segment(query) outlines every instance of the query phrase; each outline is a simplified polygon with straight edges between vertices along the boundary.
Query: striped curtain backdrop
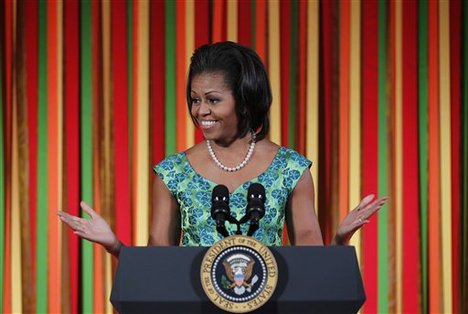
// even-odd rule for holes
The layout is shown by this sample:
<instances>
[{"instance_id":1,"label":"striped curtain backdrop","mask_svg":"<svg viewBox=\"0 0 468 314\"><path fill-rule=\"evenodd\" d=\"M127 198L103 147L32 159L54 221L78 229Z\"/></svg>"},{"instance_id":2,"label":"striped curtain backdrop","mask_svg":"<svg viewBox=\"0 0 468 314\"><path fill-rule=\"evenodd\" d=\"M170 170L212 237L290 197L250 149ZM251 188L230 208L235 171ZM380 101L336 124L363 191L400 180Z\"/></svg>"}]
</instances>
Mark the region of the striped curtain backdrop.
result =
<instances>
[{"instance_id":1,"label":"striped curtain backdrop","mask_svg":"<svg viewBox=\"0 0 468 314\"><path fill-rule=\"evenodd\" d=\"M312 171L316 187L318 215L325 241L329 243L340 220L367 194L390 195L390 202L352 240L358 254L367 296L362 312L455 313L468 312L468 4L460 0L355 1L351 0L271 1L260 0L134 1L119 0L65 1L3 0L0 7L0 311L6 313L112 313L109 298L116 261L101 248L80 240L59 221L55 213L60 208L78 216L80 200L85 200L110 223L120 239L127 245L146 245L149 225L152 166L168 155L185 149L202 140L202 133L194 127L188 115L184 90L189 59L196 46L227 39L255 48L267 67L274 95L271 113L271 140L297 150L313 161Z\"/></svg>"}]
</instances>

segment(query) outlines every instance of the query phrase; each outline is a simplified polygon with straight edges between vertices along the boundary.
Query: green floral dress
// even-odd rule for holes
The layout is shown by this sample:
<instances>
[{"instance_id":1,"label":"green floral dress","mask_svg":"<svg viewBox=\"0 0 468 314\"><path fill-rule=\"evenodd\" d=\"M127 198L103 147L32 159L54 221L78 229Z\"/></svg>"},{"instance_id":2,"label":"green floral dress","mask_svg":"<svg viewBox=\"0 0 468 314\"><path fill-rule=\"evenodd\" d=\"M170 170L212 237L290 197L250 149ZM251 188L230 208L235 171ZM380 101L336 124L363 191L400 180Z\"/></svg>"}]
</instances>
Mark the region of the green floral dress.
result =
<instances>
[{"instance_id":1,"label":"green floral dress","mask_svg":"<svg viewBox=\"0 0 468 314\"><path fill-rule=\"evenodd\" d=\"M215 223L210 214L211 208L211 194L213 189L217 184L198 174L191 166L184 152L169 156L153 168L156 173L166 185L179 204L181 213L181 228L183 233L182 246L210 246L223 237L217 233ZM284 147L280 147L268 169L255 178L239 186L230 196L230 204L231 215L239 220L244 215L247 204L247 192L250 185L256 182L262 184L266 191L265 216L261 219L258 230L254 233L253 237L265 244L271 246L278 246L282 244L282 234L285 218L285 209L288 198L305 170L311 167L311 162L295 151ZM237 227L226 222L226 226L229 234L233 235ZM241 228L243 234L247 234L249 224L244 224Z\"/></svg>"}]
</instances>

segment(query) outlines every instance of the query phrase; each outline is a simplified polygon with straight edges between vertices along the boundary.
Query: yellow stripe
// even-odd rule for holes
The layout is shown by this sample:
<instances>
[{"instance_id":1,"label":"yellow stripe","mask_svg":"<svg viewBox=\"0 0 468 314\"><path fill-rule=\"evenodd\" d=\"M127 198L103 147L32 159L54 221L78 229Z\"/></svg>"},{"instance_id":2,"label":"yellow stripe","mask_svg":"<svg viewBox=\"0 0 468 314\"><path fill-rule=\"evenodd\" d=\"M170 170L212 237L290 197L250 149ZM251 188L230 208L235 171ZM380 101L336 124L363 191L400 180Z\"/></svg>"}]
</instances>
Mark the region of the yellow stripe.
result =
<instances>
[{"instance_id":1,"label":"yellow stripe","mask_svg":"<svg viewBox=\"0 0 468 314\"><path fill-rule=\"evenodd\" d=\"M138 102L137 125L137 134L136 147L137 151L136 170L137 183L136 196L136 233L135 244L141 246L146 245L148 240L149 202L149 175L151 167L149 159L149 62L149 2L146 0L136 2L138 9L138 40L137 44L138 48L138 65L137 63L138 77L137 96Z\"/></svg>"},{"instance_id":2,"label":"yellow stripe","mask_svg":"<svg viewBox=\"0 0 468 314\"><path fill-rule=\"evenodd\" d=\"M11 184L11 243L10 247L11 253L11 274L4 274L7 276L11 276L11 310L13 313L18 312L22 312L22 302L21 295L22 291L21 274L21 249L20 226L19 188L18 149L19 151L18 142L17 117L17 108L16 93L13 91L12 96L13 109L12 107L12 135ZM16 35L16 2L12 2L12 9L13 13L12 18L12 42L14 46ZM15 80L12 81L12 90L16 92L16 87ZM10 300L6 300L3 302L9 302Z\"/></svg>"},{"instance_id":3,"label":"yellow stripe","mask_svg":"<svg viewBox=\"0 0 468 314\"><path fill-rule=\"evenodd\" d=\"M451 128L450 103L450 76L449 37L450 33L449 28L449 1L439 1L439 77L440 91L439 95L440 133L440 156L441 202L442 262L442 277L443 305L442 312L448 313L452 313L452 252L451 229L451 136L450 132Z\"/></svg>"},{"instance_id":4,"label":"yellow stripe","mask_svg":"<svg viewBox=\"0 0 468 314\"><path fill-rule=\"evenodd\" d=\"M237 33L238 25L238 9L237 11L238 4L237 0L231 0L227 1L227 40L236 42L238 37L238 31Z\"/></svg>"},{"instance_id":5,"label":"yellow stripe","mask_svg":"<svg viewBox=\"0 0 468 314\"><path fill-rule=\"evenodd\" d=\"M360 12L361 6L360 1L351 1L350 24L350 87L349 136L349 178L351 181L349 185L349 209L356 207L360 200L361 196L361 168L361 121L360 112L361 108L360 103L361 99L360 88L360 37ZM354 246L359 260L360 260L361 232L357 231L355 235L351 238L350 244Z\"/></svg>"},{"instance_id":6,"label":"yellow stripe","mask_svg":"<svg viewBox=\"0 0 468 314\"><path fill-rule=\"evenodd\" d=\"M113 257L109 254L104 254L105 273L104 275L105 281L104 283L106 292L106 296L110 296L110 292L112 288L113 281L112 276L112 259ZM113 307L108 298L105 304L105 312L109 314L113 314Z\"/></svg>"},{"instance_id":7,"label":"yellow stripe","mask_svg":"<svg viewBox=\"0 0 468 314\"><path fill-rule=\"evenodd\" d=\"M110 14L111 10L109 1L102 1L102 42L103 56L102 60L103 64L103 105L104 139L103 143L104 147L104 155L105 161L103 162L104 170L104 175L101 192L103 194L101 198L101 206L102 214L106 217L110 216L109 209L114 208L112 200L114 195L113 191L112 176L113 170L111 167L112 163L110 162L112 158L111 133L112 126L111 119L112 115L111 84L111 20ZM110 295L112 287L112 266L109 254L100 254L103 261L103 286L104 290L101 296L104 300L104 311L107 313L112 313L113 309L108 296Z\"/></svg>"},{"instance_id":8,"label":"yellow stripe","mask_svg":"<svg viewBox=\"0 0 468 314\"><path fill-rule=\"evenodd\" d=\"M395 85L395 130L396 134L395 143L396 141L395 150L395 196L394 203L396 215L396 289L396 313L402 313L402 263L403 259L402 230L403 219L402 212L402 6L401 2L397 1L395 3L395 28L395 57L396 61L395 68Z\"/></svg>"},{"instance_id":9,"label":"yellow stripe","mask_svg":"<svg viewBox=\"0 0 468 314\"><path fill-rule=\"evenodd\" d=\"M318 45L319 41L319 25L318 21L319 11L319 5L318 0L313 0L308 3L307 10L307 68L306 73L307 77L306 100L306 126L307 130L306 137L306 155L308 159L312 160L314 164L311 169L312 176L316 187L319 185L318 178L319 157L318 152L318 112L319 114L318 105L318 72L319 66L318 61L319 57L319 49ZM318 198L316 195L315 200L315 210L318 211Z\"/></svg>"},{"instance_id":10,"label":"yellow stripe","mask_svg":"<svg viewBox=\"0 0 468 314\"><path fill-rule=\"evenodd\" d=\"M280 19L279 8L279 1L270 1L268 4L268 31L269 35L268 48L268 61L269 73L273 97L273 102L270 111L271 128L270 133L270 139L274 142L280 144L281 142L281 109L280 105L281 101L280 68L280 40L279 36L280 32L279 23Z\"/></svg>"},{"instance_id":11,"label":"yellow stripe","mask_svg":"<svg viewBox=\"0 0 468 314\"><path fill-rule=\"evenodd\" d=\"M14 92L12 95L13 108L12 113L12 158L11 163L12 167L11 172L11 240L11 307L12 313L22 313L22 297L21 262L21 237L20 233L21 229L20 214L19 185L19 167L18 163L19 157L18 133L17 104L16 93ZM13 81L13 92L16 91L16 85Z\"/></svg>"},{"instance_id":12,"label":"yellow stripe","mask_svg":"<svg viewBox=\"0 0 468 314\"><path fill-rule=\"evenodd\" d=\"M190 63L190 59L192 54L195 47L194 40L194 32L195 28L194 15L194 1L187 1L186 4L186 66L187 70ZM194 142L194 137L195 129L189 111L187 110L186 118L186 122L187 128L186 127L187 148L193 146L195 141Z\"/></svg>"},{"instance_id":13,"label":"yellow stripe","mask_svg":"<svg viewBox=\"0 0 468 314\"><path fill-rule=\"evenodd\" d=\"M17 92L12 92L12 102L13 106L12 111L12 133L11 186L11 245L10 247L11 253L11 309L12 313L22 313L22 291L21 268L21 236L20 232L21 228L20 215L19 182L19 167L18 163L19 159L18 131L17 106ZM15 44L16 36L16 2L13 2L12 7L13 13L12 40ZM13 79L12 86L12 90L17 91L16 81ZM9 302L9 300L5 300L5 302Z\"/></svg>"}]
</instances>

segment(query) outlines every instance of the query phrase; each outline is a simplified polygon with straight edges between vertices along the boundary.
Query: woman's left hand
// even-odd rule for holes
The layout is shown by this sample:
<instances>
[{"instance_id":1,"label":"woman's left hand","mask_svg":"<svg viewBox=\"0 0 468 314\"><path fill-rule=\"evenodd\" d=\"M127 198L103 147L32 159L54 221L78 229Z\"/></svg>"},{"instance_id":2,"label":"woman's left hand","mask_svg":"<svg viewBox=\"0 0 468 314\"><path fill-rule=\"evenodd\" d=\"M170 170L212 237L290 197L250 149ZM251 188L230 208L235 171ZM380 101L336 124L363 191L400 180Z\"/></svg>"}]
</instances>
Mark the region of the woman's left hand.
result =
<instances>
[{"instance_id":1,"label":"woman's left hand","mask_svg":"<svg viewBox=\"0 0 468 314\"><path fill-rule=\"evenodd\" d=\"M339 245L343 245L347 244L354 233L365 224L369 222L370 217L376 213L386 202L388 199L388 197L375 198L375 195L371 194L363 198L360 203L356 208L349 212L341 223L338 228L334 239L333 240L333 244Z\"/></svg>"}]
</instances>

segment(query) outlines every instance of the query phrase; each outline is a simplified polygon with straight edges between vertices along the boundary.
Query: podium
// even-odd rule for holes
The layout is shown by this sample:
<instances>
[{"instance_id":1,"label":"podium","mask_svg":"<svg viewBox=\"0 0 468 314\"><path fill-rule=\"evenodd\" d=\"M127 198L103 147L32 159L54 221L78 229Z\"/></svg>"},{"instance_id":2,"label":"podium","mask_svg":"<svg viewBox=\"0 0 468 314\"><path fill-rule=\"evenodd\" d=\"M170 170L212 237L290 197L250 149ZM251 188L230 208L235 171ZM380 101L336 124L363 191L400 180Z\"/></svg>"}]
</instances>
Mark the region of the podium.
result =
<instances>
[{"instance_id":1,"label":"podium","mask_svg":"<svg viewBox=\"0 0 468 314\"><path fill-rule=\"evenodd\" d=\"M119 313L227 313L211 303L203 290L200 280L200 266L204 255L208 248L192 247L124 247L121 251L110 300ZM276 259L279 271L277 287L270 301L252 313L356 313L366 300L354 247L350 246L328 246L320 247L292 246L290 247L269 247Z\"/></svg>"}]
</instances>

